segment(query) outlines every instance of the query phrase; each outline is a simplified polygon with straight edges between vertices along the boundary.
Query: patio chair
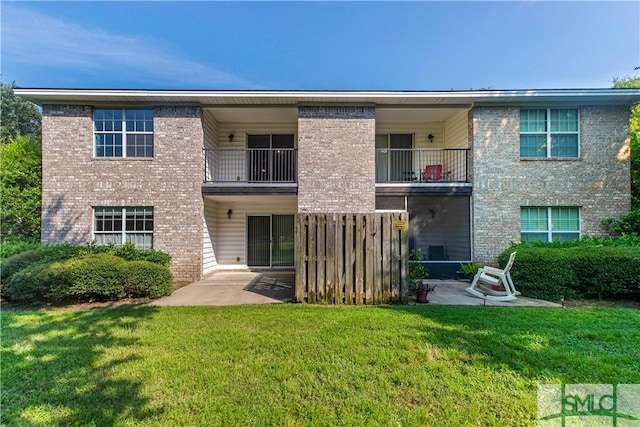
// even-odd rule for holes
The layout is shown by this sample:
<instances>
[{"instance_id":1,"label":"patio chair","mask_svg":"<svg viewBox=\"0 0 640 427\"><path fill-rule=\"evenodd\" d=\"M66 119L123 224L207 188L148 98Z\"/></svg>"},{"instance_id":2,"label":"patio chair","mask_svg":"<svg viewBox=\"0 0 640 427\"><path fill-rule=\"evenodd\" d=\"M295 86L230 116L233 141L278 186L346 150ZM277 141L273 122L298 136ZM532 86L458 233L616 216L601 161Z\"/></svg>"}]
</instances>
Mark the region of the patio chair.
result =
<instances>
[{"instance_id":1,"label":"patio chair","mask_svg":"<svg viewBox=\"0 0 640 427\"><path fill-rule=\"evenodd\" d=\"M443 166L440 164L436 164L438 165L426 165L424 173L425 181L438 181L442 179Z\"/></svg>"},{"instance_id":2,"label":"patio chair","mask_svg":"<svg viewBox=\"0 0 640 427\"><path fill-rule=\"evenodd\" d=\"M516 299L516 296L522 294L516 290L510 275L510 270L514 262L517 252L513 252L510 256L509 260L504 269L500 269L488 266L479 269L474 278L470 287L466 288L466 291L473 295L487 300L504 301L512 301ZM496 290L501 285L504 290Z\"/></svg>"}]
</instances>

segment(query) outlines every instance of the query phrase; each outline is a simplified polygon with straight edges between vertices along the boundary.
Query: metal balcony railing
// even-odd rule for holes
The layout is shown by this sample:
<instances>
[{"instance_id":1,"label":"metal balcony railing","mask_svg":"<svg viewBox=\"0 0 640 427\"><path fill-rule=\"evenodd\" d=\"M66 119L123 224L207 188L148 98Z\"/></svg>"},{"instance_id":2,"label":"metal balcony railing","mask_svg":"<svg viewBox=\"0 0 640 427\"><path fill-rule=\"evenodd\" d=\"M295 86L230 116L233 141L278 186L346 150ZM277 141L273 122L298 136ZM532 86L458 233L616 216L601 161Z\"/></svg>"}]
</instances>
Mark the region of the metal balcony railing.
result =
<instances>
[{"instance_id":1,"label":"metal balcony railing","mask_svg":"<svg viewBox=\"0 0 640 427\"><path fill-rule=\"evenodd\" d=\"M297 150L290 148L275 148L271 149L204 149L204 182L229 183L233 182L240 183L295 183L297 179Z\"/></svg>"},{"instance_id":2,"label":"metal balcony railing","mask_svg":"<svg viewBox=\"0 0 640 427\"><path fill-rule=\"evenodd\" d=\"M469 182L469 149L442 149L438 150L428 149L376 149L376 183L464 183Z\"/></svg>"}]
</instances>

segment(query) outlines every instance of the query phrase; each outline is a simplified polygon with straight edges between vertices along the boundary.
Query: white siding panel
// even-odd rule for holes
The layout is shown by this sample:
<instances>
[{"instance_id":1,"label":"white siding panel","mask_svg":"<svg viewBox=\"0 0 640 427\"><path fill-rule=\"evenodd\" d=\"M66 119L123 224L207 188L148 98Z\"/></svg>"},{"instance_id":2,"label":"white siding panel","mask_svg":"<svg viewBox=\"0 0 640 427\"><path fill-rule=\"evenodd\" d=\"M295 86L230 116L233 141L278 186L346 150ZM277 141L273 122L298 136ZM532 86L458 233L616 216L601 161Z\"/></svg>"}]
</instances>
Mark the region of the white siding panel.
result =
<instances>
[{"instance_id":1,"label":"white siding panel","mask_svg":"<svg viewBox=\"0 0 640 427\"><path fill-rule=\"evenodd\" d=\"M213 271L216 267L218 265L215 252L216 240L217 203L215 201L205 198L204 202L203 253L203 276Z\"/></svg>"},{"instance_id":2,"label":"white siding panel","mask_svg":"<svg viewBox=\"0 0 640 427\"><path fill-rule=\"evenodd\" d=\"M258 123L232 123L220 122L218 128L218 148L246 148L247 134L294 134L295 145L297 146L297 122L289 123L266 123L262 124ZM230 133L234 135L232 143L228 141Z\"/></svg>"},{"instance_id":3,"label":"white siding panel","mask_svg":"<svg viewBox=\"0 0 640 427\"><path fill-rule=\"evenodd\" d=\"M205 148L216 148L218 145L218 123L211 113L210 113L205 110L203 117L204 143Z\"/></svg>"},{"instance_id":4,"label":"white siding panel","mask_svg":"<svg viewBox=\"0 0 640 427\"><path fill-rule=\"evenodd\" d=\"M414 134L414 148L418 149L422 148L425 149L427 148L440 149L444 148L445 138L445 126L444 122L417 122L413 123L389 124L380 126L376 126L376 134ZM429 134L434 134L434 141L432 144L428 139Z\"/></svg>"},{"instance_id":5,"label":"white siding panel","mask_svg":"<svg viewBox=\"0 0 640 427\"><path fill-rule=\"evenodd\" d=\"M265 196L263 197L247 197L247 201L218 202L217 221L216 252L218 263L221 267L229 266L246 267L246 251L247 237L246 233L247 221L247 216L252 215L288 214L297 214L297 200L295 196ZM233 210L231 220L226 216L229 209Z\"/></svg>"},{"instance_id":6,"label":"white siding panel","mask_svg":"<svg viewBox=\"0 0 640 427\"><path fill-rule=\"evenodd\" d=\"M445 122L446 148L468 148L468 110L461 110L453 115Z\"/></svg>"}]
</instances>

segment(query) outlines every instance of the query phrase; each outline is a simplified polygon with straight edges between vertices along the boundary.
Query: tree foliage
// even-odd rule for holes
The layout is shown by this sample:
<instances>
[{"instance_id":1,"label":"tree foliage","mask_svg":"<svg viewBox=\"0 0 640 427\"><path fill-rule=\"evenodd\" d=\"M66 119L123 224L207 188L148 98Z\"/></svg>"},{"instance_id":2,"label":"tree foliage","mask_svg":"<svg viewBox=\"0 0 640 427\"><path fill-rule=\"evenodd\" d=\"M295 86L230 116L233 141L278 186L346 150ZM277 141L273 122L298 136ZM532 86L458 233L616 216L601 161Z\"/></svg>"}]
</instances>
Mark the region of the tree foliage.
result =
<instances>
[{"instance_id":1,"label":"tree foliage","mask_svg":"<svg viewBox=\"0 0 640 427\"><path fill-rule=\"evenodd\" d=\"M630 123L631 177L631 189L632 205L634 209L640 209L640 102L632 107L630 115ZM640 88L640 77L631 77L627 76L622 78L613 78L613 88Z\"/></svg>"},{"instance_id":2,"label":"tree foliage","mask_svg":"<svg viewBox=\"0 0 640 427\"><path fill-rule=\"evenodd\" d=\"M13 91L15 84L7 85L0 82L1 98L0 135L0 232L4 241L8 238L40 238L41 196L41 115L37 107L29 101L16 97Z\"/></svg>"},{"instance_id":3,"label":"tree foliage","mask_svg":"<svg viewBox=\"0 0 640 427\"><path fill-rule=\"evenodd\" d=\"M2 162L0 170L0 199L2 204L0 211L0 229L3 239L9 236L27 238L40 236L41 197L41 146L39 140L30 136L9 137L9 142L0 144L0 158Z\"/></svg>"},{"instance_id":4,"label":"tree foliage","mask_svg":"<svg viewBox=\"0 0 640 427\"><path fill-rule=\"evenodd\" d=\"M11 138L15 138L21 136L30 136L33 138L40 139L41 131L41 114L37 107L32 103L24 99L15 96L13 90L15 83L8 85L0 82L0 101L1 105L0 126L0 143L4 144L9 143Z\"/></svg>"}]
</instances>

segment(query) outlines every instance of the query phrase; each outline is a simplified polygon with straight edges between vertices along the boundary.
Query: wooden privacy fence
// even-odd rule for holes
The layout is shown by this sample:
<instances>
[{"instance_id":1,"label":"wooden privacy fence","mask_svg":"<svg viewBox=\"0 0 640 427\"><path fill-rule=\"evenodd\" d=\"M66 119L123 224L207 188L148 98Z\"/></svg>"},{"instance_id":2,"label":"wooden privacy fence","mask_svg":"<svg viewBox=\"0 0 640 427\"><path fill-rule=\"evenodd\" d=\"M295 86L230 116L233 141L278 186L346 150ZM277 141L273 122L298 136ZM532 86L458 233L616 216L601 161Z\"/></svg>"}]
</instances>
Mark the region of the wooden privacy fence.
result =
<instances>
[{"instance_id":1,"label":"wooden privacy fence","mask_svg":"<svg viewBox=\"0 0 640 427\"><path fill-rule=\"evenodd\" d=\"M407 239L408 213L404 212L383 213L355 213L297 214L295 223L296 243L296 278L295 289L297 302L337 304L368 304L407 303L408 299L407 273L408 243Z\"/></svg>"}]
</instances>

